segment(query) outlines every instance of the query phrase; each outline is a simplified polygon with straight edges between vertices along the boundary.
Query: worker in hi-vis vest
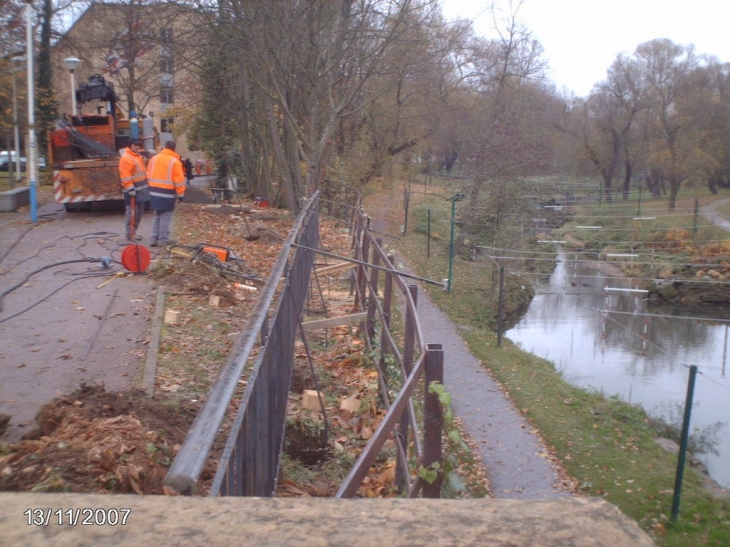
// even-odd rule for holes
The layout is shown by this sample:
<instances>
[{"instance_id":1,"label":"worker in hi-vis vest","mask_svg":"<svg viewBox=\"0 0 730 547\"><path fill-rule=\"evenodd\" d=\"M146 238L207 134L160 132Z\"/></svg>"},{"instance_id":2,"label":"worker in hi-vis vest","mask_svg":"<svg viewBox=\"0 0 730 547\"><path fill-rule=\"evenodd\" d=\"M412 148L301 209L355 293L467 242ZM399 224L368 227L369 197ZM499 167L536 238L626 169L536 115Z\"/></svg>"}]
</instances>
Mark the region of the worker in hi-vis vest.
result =
<instances>
[{"instance_id":1,"label":"worker in hi-vis vest","mask_svg":"<svg viewBox=\"0 0 730 547\"><path fill-rule=\"evenodd\" d=\"M185 194L185 176L180 157L175 151L177 144L173 141L167 141L162 151L150 159L147 168L147 178L150 189L150 195L151 207L154 213L152 228L151 246L165 245L174 243L171 238L172 226L175 206L177 202L182 202Z\"/></svg>"},{"instance_id":2,"label":"worker in hi-vis vest","mask_svg":"<svg viewBox=\"0 0 730 547\"><path fill-rule=\"evenodd\" d=\"M146 203L150 200L149 191L144 159L141 153L141 142L137 139L132 139L122 155L119 162L120 177L126 212L125 219L126 235L127 239L140 240L142 236L135 234L139 227ZM132 218L134 218L134 226L132 230ZM135 210L131 211L133 206Z\"/></svg>"}]
</instances>

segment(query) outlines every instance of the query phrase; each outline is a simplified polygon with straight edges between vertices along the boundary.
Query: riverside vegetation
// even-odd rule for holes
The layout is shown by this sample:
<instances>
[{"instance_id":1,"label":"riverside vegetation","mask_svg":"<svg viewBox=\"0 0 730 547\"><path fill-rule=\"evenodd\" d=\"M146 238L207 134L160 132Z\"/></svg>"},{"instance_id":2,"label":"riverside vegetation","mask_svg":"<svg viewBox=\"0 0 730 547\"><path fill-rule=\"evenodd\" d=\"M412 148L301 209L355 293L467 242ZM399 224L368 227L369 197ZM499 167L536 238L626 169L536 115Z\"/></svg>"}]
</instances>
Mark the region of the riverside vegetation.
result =
<instances>
[{"instance_id":1,"label":"riverside vegetation","mask_svg":"<svg viewBox=\"0 0 730 547\"><path fill-rule=\"evenodd\" d=\"M452 293L430 286L425 287L433 301L460 327L460 332L474 354L505 388L517 407L534 425L566 471L576 479L580 491L585 495L602 497L619 507L625 514L634 519L662 546L722 546L730 544L730 500L711 495L703 486L706 477L690 467L685 470L679 519L675 524L670 518L677 459L655 443L657 433L651 426L652 420L642 408L599 393L572 386L561 377L551 362L522 351L505 338L498 348L495 321L498 299L491 268L482 263L460 259L457 255L453 262ZM448 234L430 242L430 259L426 255L426 237L423 231L411 229L392 246L420 276L441 280L448 270ZM384 191L377 190L365 198L366 209L378 211L378 218L388 218L391 230L403 221L403 212L398 207L399 199L387 199L400 190ZM523 286L520 281L508 276L506 283L508 294L518 294ZM450 203L442 198L440 215L448 218ZM416 204L411 210L414 217L422 213Z\"/></svg>"}]
</instances>

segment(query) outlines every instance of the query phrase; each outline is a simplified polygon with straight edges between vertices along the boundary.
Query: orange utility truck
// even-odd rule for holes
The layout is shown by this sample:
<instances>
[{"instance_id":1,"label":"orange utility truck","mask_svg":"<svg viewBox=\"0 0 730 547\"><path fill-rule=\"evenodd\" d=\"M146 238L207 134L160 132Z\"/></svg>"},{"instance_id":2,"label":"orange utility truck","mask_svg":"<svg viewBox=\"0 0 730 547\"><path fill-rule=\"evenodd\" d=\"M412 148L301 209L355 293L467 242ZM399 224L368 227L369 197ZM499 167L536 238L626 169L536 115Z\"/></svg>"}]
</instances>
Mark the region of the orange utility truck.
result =
<instances>
[{"instance_id":1,"label":"orange utility truck","mask_svg":"<svg viewBox=\"0 0 730 547\"><path fill-rule=\"evenodd\" d=\"M118 98L112 84L99 75L94 75L75 92L79 109L90 104L96 108L96 114L75 113L60 123L58 129L49 132L49 161L53 171L55 201L63 204L68 211L90 209L94 202L123 201L118 168L120 152L129 144L131 125L130 120L122 118L117 107ZM155 151L156 141L151 119L144 119L139 131L144 150Z\"/></svg>"}]
</instances>

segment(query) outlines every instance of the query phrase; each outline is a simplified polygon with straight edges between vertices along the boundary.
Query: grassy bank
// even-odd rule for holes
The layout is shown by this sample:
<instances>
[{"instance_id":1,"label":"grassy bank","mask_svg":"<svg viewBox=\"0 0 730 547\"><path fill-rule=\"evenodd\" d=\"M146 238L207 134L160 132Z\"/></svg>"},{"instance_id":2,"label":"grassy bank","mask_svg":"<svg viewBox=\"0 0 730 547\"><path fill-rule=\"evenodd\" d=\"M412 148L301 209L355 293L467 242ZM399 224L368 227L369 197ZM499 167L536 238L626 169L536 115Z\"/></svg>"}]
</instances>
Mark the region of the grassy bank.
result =
<instances>
[{"instance_id":1,"label":"grassy bank","mask_svg":"<svg viewBox=\"0 0 730 547\"><path fill-rule=\"evenodd\" d=\"M461 329L461 333L471 349L503 385L517 406L535 426L569 474L573 476L585 495L602 497L615 504L626 514L635 520L663 546L713 546L730 545L730 501L715 499L703 489L701 475L691 468L685 472L679 522L673 523L669 520L676 468L676 457L667 453L653 441L655 435L648 425L648 417L642 409L602 395L570 386L556 371L552 363L522 351L506 340L497 348L497 338L492 329L497 293L494 273L489 265L455 258L453 265L453 291L449 294L437 288L425 287L432 299ZM425 234L410 229L404 238L392 244L421 276L439 280L448 276L448 237L432 241L428 258ZM372 196L368 210L378 210L379 217L387 206L379 196ZM391 210L390 220L402 218L402 210Z\"/></svg>"}]
</instances>

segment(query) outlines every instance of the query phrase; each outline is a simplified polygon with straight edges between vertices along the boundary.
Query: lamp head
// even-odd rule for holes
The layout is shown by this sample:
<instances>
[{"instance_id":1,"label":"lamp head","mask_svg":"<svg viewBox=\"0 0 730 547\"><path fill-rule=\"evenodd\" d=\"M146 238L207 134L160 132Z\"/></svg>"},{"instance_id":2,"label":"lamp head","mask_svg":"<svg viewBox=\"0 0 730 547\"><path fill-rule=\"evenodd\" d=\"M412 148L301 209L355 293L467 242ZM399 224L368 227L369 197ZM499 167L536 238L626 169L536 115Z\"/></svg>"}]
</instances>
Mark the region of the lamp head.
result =
<instances>
[{"instance_id":1,"label":"lamp head","mask_svg":"<svg viewBox=\"0 0 730 547\"><path fill-rule=\"evenodd\" d=\"M62 60L63 64L69 71L74 72L80 65L82 61L75 57L69 57Z\"/></svg>"}]
</instances>

